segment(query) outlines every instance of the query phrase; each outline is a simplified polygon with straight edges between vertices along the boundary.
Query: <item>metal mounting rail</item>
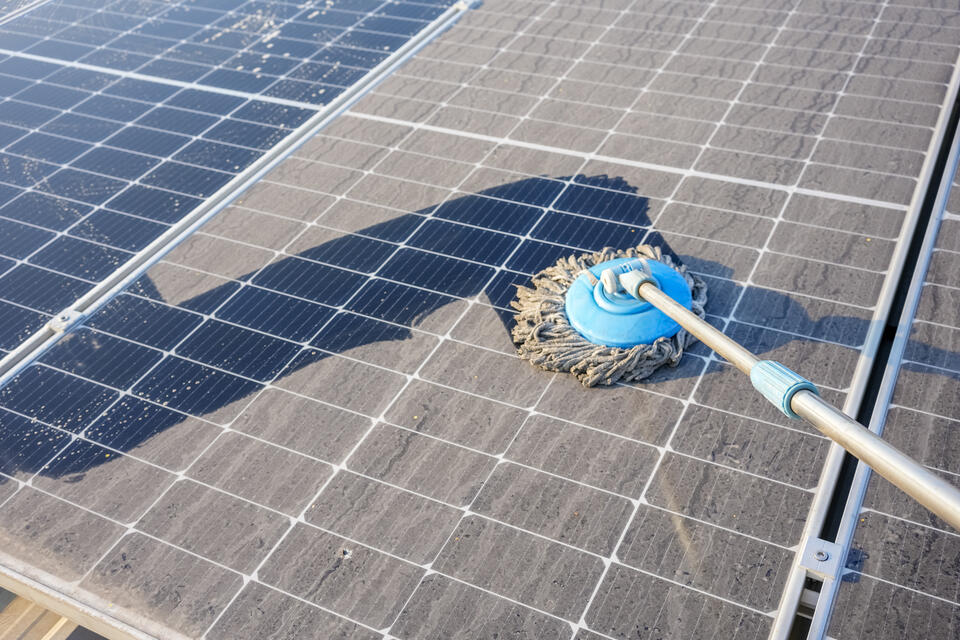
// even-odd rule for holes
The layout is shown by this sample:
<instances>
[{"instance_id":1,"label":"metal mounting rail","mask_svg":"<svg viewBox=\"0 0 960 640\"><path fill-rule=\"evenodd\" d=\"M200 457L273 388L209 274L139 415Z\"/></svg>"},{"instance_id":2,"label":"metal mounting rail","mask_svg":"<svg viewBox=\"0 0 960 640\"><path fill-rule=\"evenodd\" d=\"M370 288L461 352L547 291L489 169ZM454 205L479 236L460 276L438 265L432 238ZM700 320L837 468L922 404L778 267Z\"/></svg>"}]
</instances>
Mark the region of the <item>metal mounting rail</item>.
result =
<instances>
[{"instance_id":1,"label":"metal mounting rail","mask_svg":"<svg viewBox=\"0 0 960 640\"><path fill-rule=\"evenodd\" d=\"M243 172L236 176L191 212L70 306L59 313L42 328L0 360L0 388L58 341L60 337L97 310L137 279L160 259L222 210L239 195L347 109L437 36L450 27L474 5L472 1L455 3L422 31L373 69L359 81L323 108Z\"/></svg>"}]
</instances>

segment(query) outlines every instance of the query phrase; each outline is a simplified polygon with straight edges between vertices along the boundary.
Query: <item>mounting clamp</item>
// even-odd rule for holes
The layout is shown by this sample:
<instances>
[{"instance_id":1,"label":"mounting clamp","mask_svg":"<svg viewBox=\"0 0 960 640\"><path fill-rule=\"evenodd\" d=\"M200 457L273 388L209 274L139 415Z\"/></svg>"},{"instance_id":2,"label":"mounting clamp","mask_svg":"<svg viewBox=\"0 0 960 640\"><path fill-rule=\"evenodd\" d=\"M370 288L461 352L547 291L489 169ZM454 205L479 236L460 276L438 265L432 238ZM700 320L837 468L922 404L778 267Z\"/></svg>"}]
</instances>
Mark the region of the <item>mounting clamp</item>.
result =
<instances>
[{"instance_id":1,"label":"mounting clamp","mask_svg":"<svg viewBox=\"0 0 960 640\"><path fill-rule=\"evenodd\" d=\"M843 547L833 542L826 541L819 538L810 538L803 549L798 564L809 573L822 580L837 580L844 565Z\"/></svg>"},{"instance_id":2,"label":"mounting clamp","mask_svg":"<svg viewBox=\"0 0 960 640\"><path fill-rule=\"evenodd\" d=\"M46 327L57 334L64 333L80 322L84 318L84 314L74 309L66 309L55 316L47 322Z\"/></svg>"}]
</instances>

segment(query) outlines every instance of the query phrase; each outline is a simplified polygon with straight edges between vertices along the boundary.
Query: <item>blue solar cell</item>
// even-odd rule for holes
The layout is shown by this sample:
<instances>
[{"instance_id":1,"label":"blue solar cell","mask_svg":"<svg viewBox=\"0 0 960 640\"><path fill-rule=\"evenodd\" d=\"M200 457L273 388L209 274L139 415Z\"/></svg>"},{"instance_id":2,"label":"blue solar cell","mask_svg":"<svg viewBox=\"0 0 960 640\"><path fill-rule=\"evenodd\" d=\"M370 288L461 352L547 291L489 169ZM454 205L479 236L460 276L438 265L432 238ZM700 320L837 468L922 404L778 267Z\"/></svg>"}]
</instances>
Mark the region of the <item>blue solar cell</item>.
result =
<instances>
[{"instance_id":1,"label":"blue solar cell","mask_svg":"<svg viewBox=\"0 0 960 640\"><path fill-rule=\"evenodd\" d=\"M180 107L213 114L224 115L232 111L244 102L244 99L234 96L193 89L185 89L168 100L168 105Z\"/></svg>"},{"instance_id":2,"label":"blue solar cell","mask_svg":"<svg viewBox=\"0 0 960 640\"><path fill-rule=\"evenodd\" d=\"M607 221L556 212L549 212L529 235L535 238L591 250L598 250L606 246L621 248L638 245L643 237L645 229L641 227L634 227Z\"/></svg>"},{"instance_id":3,"label":"blue solar cell","mask_svg":"<svg viewBox=\"0 0 960 640\"><path fill-rule=\"evenodd\" d=\"M164 60L154 60L142 67L137 71L140 73L162 78L186 82L192 82L209 72L208 67L191 63L173 60Z\"/></svg>"},{"instance_id":4,"label":"blue solar cell","mask_svg":"<svg viewBox=\"0 0 960 640\"><path fill-rule=\"evenodd\" d=\"M506 264L507 268L531 274L541 270L554 263L559 259L571 253L570 248L565 246L530 240L523 242L516 252Z\"/></svg>"},{"instance_id":5,"label":"blue solar cell","mask_svg":"<svg viewBox=\"0 0 960 640\"><path fill-rule=\"evenodd\" d=\"M168 11L163 15L164 19L200 25L205 25L210 24L223 16L218 12L199 9L187 6L181 6Z\"/></svg>"},{"instance_id":6,"label":"blue solar cell","mask_svg":"<svg viewBox=\"0 0 960 640\"><path fill-rule=\"evenodd\" d=\"M43 355L40 361L51 366L99 383L122 389L129 385L130 381L138 379L163 357L162 352L86 328L81 328L55 345Z\"/></svg>"},{"instance_id":7,"label":"blue solar cell","mask_svg":"<svg viewBox=\"0 0 960 640\"><path fill-rule=\"evenodd\" d=\"M484 292L490 303L504 309L510 309L510 302L516 298L517 292L516 285L528 286L530 283L530 274L526 273L519 273L507 270L500 270L486 287Z\"/></svg>"},{"instance_id":8,"label":"blue solar cell","mask_svg":"<svg viewBox=\"0 0 960 640\"><path fill-rule=\"evenodd\" d=\"M58 111L28 103L9 100L0 103L0 121L10 125L17 125L29 128L36 128L58 115Z\"/></svg>"},{"instance_id":9,"label":"blue solar cell","mask_svg":"<svg viewBox=\"0 0 960 640\"><path fill-rule=\"evenodd\" d=\"M199 25L173 21L160 18L144 23L137 28L134 33L142 35L175 40L181 40L189 38L200 29Z\"/></svg>"},{"instance_id":10,"label":"blue solar cell","mask_svg":"<svg viewBox=\"0 0 960 640\"><path fill-rule=\"evenodd\" d=\"M37 423L31 419L0 409L0 423L3 427L0 431L0 465L0 472L14 477L21 473L35 473L61 449L70 439L70 435Z\"/></svg>"},{"instance_id":11,"label":"blue solar cell","mask_svg":"<svg viewBox=\"0 0 960 640\"><path fill-rule=\"evenodd\" d=\"M554 208L564 211L589 215L615 221L626 222L641 225L649 225L649 199L642 197L620 192L615 192L571 184L556 202ZM605 184L611 184L608 179Z\"/></svg>"},{"instance_id":12,"label":"blue solar cell","mask_svg":"<svg viewBox=\"0 0 960 640\"><path fill-rule=\"evenodd\" d=\"M359 346L372 343L396 340L405 340L410 338L410 330L403 326L399 326L349 313L339 312L322 330L311 342L312 346L335 353L343 353Z\"/></svg>"},{"instance_id":13,"label":"blue solar cell","mask_svg":"<svg viewBox=\"0 0 960 640\"><path fill-rule=\"evenodd\" d=\"M339 64L361 68L371 69L387 58L389 54L380 52L337 46L330 46L322 49L310 59L317 61L334 64Z\"/></svg>"},{"instance_id":14,"label":"blue solar cell","mask_svg":"<svg viewBox=\"0 0 960 640\"><path fill-rule=\"evenodd\" d=\"M416 247L497 266L503 262L520 242L518 238L496 232L438 220L429 220L408 240L407 244Z\"/></svg>"},{"instance_id":15,"label":"blue solar cell","mask_svg":"<svg viewBox=\"0 0 960 640\"><path fill-rule=\"evenodd\" d=\"M273 263L267 266L253 279L253 283L276 291L334 306L344 303L360 286L365 276L294 257L290 257Z\"/></svg>"},{"instance_id":16,"label":"blue solar cell","mask_svg":"<svg viewBox=\"0 0 960 640\"><path fill-rule=\"evenodd\" d=\"M169 3L163 2L152 2L145 0L95 0L106 6L112 11L122 13L149 17L161 14L169 8ZM86 3L90 0L84 0Z\"/></svg>"},{"instance_id":17,"label":"blue solar cell","mask_svg":"<svg viewBox=\"0 0 960 640\"><path fill-rule=\"evenodd\" d=\"M27 129L3 125L0 125L0 148L15 140L19 139L28 133Z\"/></svg>"},{"instance_id":18,"label":"blue solar cell","mask_svg":"<svg viewBox=\"0 0 960 640\"><path fill-rule=\"evenodd\" d=\"M104 331L164 350L170 350L202 321L202 316L174 307L127 294L121 294L109 302L86 322L87 326Z\"/></svg>"},{"instance_id":19,"label":"blue solar cell","mask_svg":"<svg viewBox=\"0 0 960 640\"><path fill-rule=\"evenodd\" d=\"M117 32L84 25L75 25L57 32L56 37L59 39L97 46L101 46L116 38Z\"/></svg>"},{"instance_id":20,"label":"blue solar cell","mask_svg":"<svg viewBox=\"0 0 960 640\"><path fill-rule=\"evenodd\" d=\"M165 55L171 58L190 62L194 62L208 65L213 64L217 65L223 63L234 54L235 49L224 49L217 47L206 46L196 43L189 42L179 44L167 51Z\"/></svg>"},{"instance_id":21,"label":"blue solar cell","mask_svg":"<svg viewBox=\"0 0 960 640\"><path fill-rule=\"evenodd\" d=\"M266 150L273 146L289 134L289 130L285 130L270 126L232 120L226 120L215 126L205 134L206 138L239 145Z\"/></svg>"},{"instance_id":22,"label":"blue solar cell","mask_svg":"<svg viewBox=\"0 0 960 640\"><path fill-rule=\"evenodd\" d=\"M294 128L300 126L317 112L311 110L255 100L249 102L234 112L232 116L239 119L288 128Z\"/></svg>"},{"instance_id":23,"label":"blue solar cell","mask_svg":"<svg viewBox=\"0 0 960 640\"><path fill-rule=\"evenodd\" d=\"M28 87L37 85L33 80L5 75L0 75L0 97L7 97L14 96Z\"/></svg>"},{"instance_id":24,"label":"blue solar cell","mask_svg":"<svg viewBox=\"0 0 960 640\"><path fill-rule=\"evenodd\" d=\"M23 191L13 186L0 184L0 205L3 205L12 200Z\"/></svg>"},{"instance_id":25,"label":"blue solar cell","mask_svg":"<svg viewBox=\"0 0 960 640\"><path fill-rule=\"evenodd\" d=\"M276 78L271 76L227 69L217 69L200 79L201 83L210 86L251 93L259 93L264 89L275 82Z\"/></svg>"},{"instance_id":26,"label":"blue solar cell","mask_svg":"<svg viewBox=\"0 0 960 640\"><path fill-rule=\"evenodd\" d=\"M105 147L98 147L93 149L73 163L74 167L129 180L132 180L144 174L159 162L156 158Z\"/></svg>"},{"instance_id":27,"label":"blue solar cell","mask_svg":"<svg viewBox=\"0 0 960 640\"><path fill-rule=\"evenodd\" d=\"M19 374L0 391L0 406L41 421L47 424L76 433L81 431L97 417L101 411L117 397L118 393L98 384L40 365L33 365Z\"/></svg>"},{"instance_id":28,"label":"blue solar cell","mask_svg":"<svg viewBox=\"0 0 960 640\"><path fill-rule=\"evenodd\" d=\"M219 121L218 117L186 110L169 107L160 106L144 114L137 122L146 126L189 135L197 135Z\"/></svg>"},{"instance_id":29,"label":"blue solar cell","mask_svg":"<svg viewBox=\"0 0 960 640\"><path fill-rule=\"evenodd\" d=\"M199 140L192 143L176 155L175 159L181 161L227 172L238 173L262 156L260 152L231 145Z\"/></svg>"},{"instance_id":30,"label":"blue solar cell","mask_svg":"<svg viewBox=\"0 0 960 640\"><path fill-rule=\"evenodd\" d=\"M374 50L391 52L397 50L407 42L407 37L393 35L369 31L357 30L352 30L343 35L338 41L338 44Z\"/></svg>"},{"instance_id":31,"label":"blue solar cell","mask_svg":"<svg viewBox=\"0 0 960 640\"><path fill-rule=\"evenodd\" d=\"M42 249L30 259L30 263L49 268L57 272L87 280L98 281L106 277L130 257L129 253L69 236L61 236Z\"/></svg>"},{"instance_id":32,"label":"blue solar cell","mask_svg":"<svg viewBox=\"0 0 960 640\"><path fill-rule=\"evenodd\" d=\"M228 321L294 341L303 341L313 336L316 332L334 313L332 308L251 286L246 286L216 312L216 316Z\"/></svg>"},{"instance_id":33,"label":"blue solar cell","mask_svg":"<svg viewBox=\"0 0 960 640\"><path fill-rule=\"evenodd\" d=\"M407 18L412 19L431 21L443 14L445 10L445 7L426 6L421 4L409 3L389 3L377 10L377 14Z\"/></svg>"},{"instance_id":34,"label":"blue solar cell","mask_svg":"<svg viewBox=\"0 0 960 640\"><path fill-rule=\"evenodd\" d=\"M98 27L120 31L126 31L136 27L142 20L134 16L128 16L116 13L102 12L91 12L88 16L79 21L80 23Z\"/></svg>"},{"instance_id":35,"label":"blue solar cell","mask_svg":"<svg viewBox=\"0 0 960 640\"><path fill-rule=\"evenodd\" d=\"M46 78L46 81L86 90L95 91L100 90L116 81L117 77L113 74L85 69L64 67L55 73Z\"/></svg>"},{"instance_id":36,"label":"blue solar cell","mask_svg":"<svg viewBox=\"0 0 960 640\"><path fill-rule=\"evenodd\" d=\"M50 133L92 142L98 142L105 139L121 128L122 124L100 119L69 113L65 113L44 125L41 130Z\"/></svg>"},{"instance_id":37,"label":"blue solar cell","mask_svg":"<svg viewBox=\"0 0 960 640\"><path fill-rule=\"evenodd\" d=\"M98 49L83 57L80 61L86 64L122 71L131 71L140 67L150 61L149 57L128 52L104 48L105 49Z\"/></svg>"},{"instance_id":38,"label":"blue solar cell","mask_svg":"<svg viewBox=\"0 0 960 640\"><path fill-rule=\"evenodd\" d=\"M170 156L178 149L189 143L191 138L136 126L131 126L123 129L105 142L109 145L129 150L161 157Z\"/></svg>"},{"instance_id":39,"label":"blue solar cell","mask_svg":"<svg viewBox=\"0 0 960 640\"><path fill-rule=\"evenodd\" d=\"M352 270L371 273L397 249L395 245L355 235L346 234L299 253L299 257L335 265Z\"/></svg>"},{"instance_id":40,"label":"blue solar cell","mask_svg":"<svg viewBox=\"0 0 960 640\"><path fill-rule=\"evenodd\" d=\"M176 41L137 34L129 33L111 41L109 45L111 48L157 56L178 43Z\"/></svg>"},{"instance_id":41,"label":"blue solar cell","mask_svg":"<svg viewBox=\"0 0 960 640\"><path fill-rule=\"evenodd\" d=\"M117 211L133 214L162 222L173 223L200 204L201 200L170 192L138 185L133 185L108 202L108 207Z\"/></svg>"},{"instance_id":42,"label":"blue solar cell","mask_svg":"<svg viewBox=\"0 0 960 640\"><path fill-rule=\"evenodd\" d=\"M152 82L136 79L124 78L104 89L104 93L146 102L161 102L179 91L178 87L162 83Z\"/></svg>"},{"instance_id":43,"label":"blue solar cell","mask_svg":"<svg viewBox=\"0 0 960 640\"><path fill-rule=\"evenodd\" d=\"M535 207L473 195L459 198L446 202L434 212L434 217L453 220L500 231L522 235L531 229L544 210Z\"/></svg>"},{"instance_id":44,"label":"blue solar cell","mask_svg":"<svg viewBox=\"0 0 960 640\"><path fill-rule=\"evenodd\" d=\"M296 57L305 59L314 54L318 46L312 42L308 42L287 38L273 38L268 41L261 41L250 47L251 50L275 55Z\"/></svg>"},{"instance_id":45,"label":"blue solar cell","mask_svg":"<svg viewBox=\"0 0 960 640\"><path fill-rule=\"evenodd\" d=\"M396 253L382 268L379 273L383 277L457 296L469 296L475 294L494 273L492 268L454 258L432 254L413 249L403 248Z\"/></svg>"},{"instance_id":46,"label":"blue solar cell","mask_svg":"<svg viewBox=\"0 0 960 640\"><path fill-rule=\"evenodd\" d=\"M59 66L54 64L21 57L10 57L0 62L0 73L27 78L38 79L43 78L58 70Z\"/></svg>"},{"instance_id":47,"label":"blue solar cell","mask_svg":"<svg viewBox=\"0 0 960 640\"><path fill-rule=\"evenodd\" d=\"M91 470L103 464L104 461L115 460L123 457L119 454L89 441L78 439L71 443L60 453L46 464L41 472L46 475L59 478L67 478L67 482L72 478L80 478Z\"/></svg>"},{"instance_id":48,"label":"blue solar cell","mask_svg":"<svg viewBox=\"0 0 960 640\"><path fill-rule=\"evenodd\" d=\"M183 415L166 408L129 396L125 396L112 406L94 423L86 430L85 437L109 447L129 452L138 445L183 420Z\"/></svg>"},{"instance_id":49,"label":"blue solar cell","mask_svg":"<svg viewBox=\"0 0 960 640\"><path fill-rule=\"evenodd\" d=\"M142 397L175 409L196 415L207 414L255 392L262 388L261 384L205 366L174 357L169 357L163 361L134 388L134 393Z\"/></svg>"},{"instance_id":50,"label":"blue solar cell","mask_svg":"<svg viewBox=\"0 0 960 640\"><path fill-rule=\"evenodd\" d=\"M0 277L0 297L8 301L51 314L58 313L89 290L93 286L86 282L60 274L28 265L21 265Z\"/></svg>"},{"instance_id":51,"label":"blue solar cell","mask_svg":"<svg viewBox=\"0 0 960 640\"><path fill-rule=\"evenodd\" d=\"M305 80L334 84L342 86L349 86L360 80L367 74L368 70L317 62L306 62L290 73L290 77Z\"/></svg>"},{"instance_id":52,"label":"blue solar cell","mask_svg":"<svg viewBox=\"0 0 960 640\"><path fill-rule=\"evenodd\" d=\"M5 302L0 302L0 349L11 350L17 347L25 339L40 329L50 319L46 315Z\"/></svg>"},{"instance_id":53,"label":"blue solar cell","mask_svg":"<svg viewBox=\"0 0 960 640\"><path fill-rule=\"evenodd\" d=\"M33 133L24 137L14 144L8 147L8 151L20 155L59 164L67 163L90 149L90 145L84 143L42 133Z\"/></svg>"},{"instance_id":54,"label":"blue solar cell","mask_svg":"<svg viewBox=\"0 0 960 640\"><path fill-rule=\"evenodd\" d=\"M3 153L0 153L0 182L5 182L14 185L28 187L35 185L36 183L56 170L56 166L46 163Z\"/></svg>"},{"instance_id":55,"label":"blue solar cell","mask_svg":"<svg viewBox=\"0 0 960 640\"><path fill-rule=\"evenodd\" d=\"M54 237L54 233L6 219L0 219L0 254L15 259L24 259Z\"/></svg>"},{"instance_id":56,"label":"blue solar cell","mask_svg":"<svg viewBox=\"0 0 960 640\"><path fill-rule=\"evenodd\" d=\"M411 20L397 17L383 16L372 16L363 20L359 25L360 28L372 31L382 32L410 37L420 31L427 23L417 20Z\"/></svg>"},{"instance_id":57,"label":"blue solar cell","mask_svg":"<svg viewBox=\"0 0 960 640\"><path fill-rule=\"evenodd\" d=\"M261 73L271 75L283 75L298 65L298 61L280 56L276 56L250 53L244 52L228 60L223 66L232 69L249 71L255 73Z\"/></svg>"},{"instance_id":58,"label":"blue solar cell","mask_svg":"<svg viewBox=\"0 0 960 640\"><path fill-rule=\"evenodd\" d=\"M507 184L496 188L496 196L505 199L516 202L538 206L546 206L551 204L564 188L564 183L558 181L540 178L532 178L518 182Z\"/></svg>"},{"instance_id":59,"label":"blue solar cell","mask_svg":"<svg viewBox=\"0 0 960 640\"><path fill-rule=\"evenodd\" d=\"M24 33L17 33L5 30L0 30L0 41L2 41L5 48L10 51L22 51L32 46L41 40L41 37L29 35ZM10 26L8 24L3 26Z\"/></svg>"},{"instance_id":60,"label":"blue solar cell","mask_svg":"<svg viewBox=\"0 0 960 640\"><path fill-rule=\"evenodd\" d=\"M93 51L94 47L73 42L46 40L41 41L26 49L26 53L64 60L75 60Z\"/></svg>"},{"instance_id":61,"label":"blue solar cell","mask_svg":"<svg viewBox=\"0 0 960 640\"><path fill-rule=\"evenodd\" d=\"M279 33L285 38L310 41L331 41L346 31L341 27L325 24L305 22L289 22L280 28ZM307 57L313 53L304 51L302 55L296 57ZM281 51L278 55L284 55Z\"/></svg>"},{"instance_id":62,"label":"blue solar cell","mask_svg":"<svg viewBox=\"0 0 960 640\"><path fill-rule=\"evenodd\" d=\"M106 210L99 210L94 213L73 227L70 231L70 235L80 238L109 245L124 250L134 252L141 250L169 228L165 225Z\"/></svg>"},{"instance_id":63,"label":"blue solar cell","mask_svg":"<svg viewBox=\"0 0 960 640\"><path fill-rule=\"evenodd\" d=\"M137 118L150 109L151 104L103 95L95 95L75 107L72 111L123 122L130 122Z\"/></svg>"},{"instance_id":64,"label":"blue solar cell","mask_svg":"<svg viewBox=\"0 0 960 640\"><path fill-rule=\"evenodd\" d=\"M418 325L432 311L454 302L456 299L450 296L379 279L373 279L366 282L362 288L345 308L365 315L408 326Z\"/></svg>"},{"instance_id":65,"label":"blue solar cell","mask_svg":"<svg viewBox=\"0 0 960 640\"><path fill-rule=\"evenodd\" d=\"M341 88L330 85L325 85L313 82L302 81L291 79L283 79L274 84L263 94L268 96L318 105L325 105L342 92Z\"/></svg>"},{"instance_id":66,"label":"blue solar cell","mask_svg":"<svg viewBox=\"0 0 960 640\"><path fill-rule=\"evenodd\" d=\"M30 16L37 18L49 18L60 21L67 22L73 22L82 20L94 13L94 9L57 3L56 5L42 5L31 11Z\"/></svg>"},{"instance_id":67,"label":"blue solar cell","mask_svg":"<svg viewBox=\"0 0 960 640\"><path fill-rule=\"evenodd\" d=\"M179 355L227 370L242 376L265 382L272 379L301 348L297 344L217 321L207 321L175 350Z\"/></svg>"},{"instance_id":68,"label":"blue solar cell","mask_svg":"<svg viewBox=\"0 0 960 640\"><path fill-rule=\"evenodd\" d=\"M48 84L34 84L17 94L16 98L23 101L59 109L67 109L85 99L89 97L89 93L75 89Z\"/></svg>"},{"instance_id":69,"label":"blue solar cell","mask_svg":"<svg viewBox=\"0 0 960 640\"><path fill-rule=\"evenodd\" d=\"M35 192L28 192L23 194L18 198L0 208L0 215L36 225L59 231L65 229L91 211L91 207L77 203Z\"/></svg>"},{"instance_id":70,"label":"blue solar cell","mask_svg":"<svg viewBox=\"0 0 960 640\"><path fill-rule=\"evenodd\" d=\"M210 170L174 162L167 161L160 165L141 180L145 184L175 191L202 198L209 197L230 180L234 176L222 172Z\"/></svg>"},{"instance_id":71,"label":"blue solar cell","mask_svg":"<svg viewBox=\"0 0 960 640\"><path fill-rule=\"evenodd\" d=\"M36 187L40 190L49 193L92 204L101 204L124 188L126 183L115 179L86 172L67 168L47 177Z\"/></svg>"}]
</instances>

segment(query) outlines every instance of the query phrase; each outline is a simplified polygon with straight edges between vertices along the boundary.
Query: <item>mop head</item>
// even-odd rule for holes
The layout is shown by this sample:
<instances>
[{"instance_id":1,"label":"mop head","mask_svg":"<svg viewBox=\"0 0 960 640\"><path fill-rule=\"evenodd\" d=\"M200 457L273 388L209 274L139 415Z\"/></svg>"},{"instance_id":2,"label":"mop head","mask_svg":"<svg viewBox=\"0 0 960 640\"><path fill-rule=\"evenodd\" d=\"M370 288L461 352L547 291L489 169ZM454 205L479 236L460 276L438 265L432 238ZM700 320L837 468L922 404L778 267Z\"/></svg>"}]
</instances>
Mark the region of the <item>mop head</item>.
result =
<instances>
[{"instance_id":1,"label":"mop head","mask_svg":"<svg viewBox=\"0 0 960 640\"><path fill-rule=\"evenodd\" d=\"M641 245L627 250L604 249L599 252L564 258L535 275L532 280L534 288L518 286L517 297L511 304L518 312L512 336L521 357L547 371L569 372L576 376L584 386L611 385L619 381L633 381L646 378L663 365L677 366L685 349L696 339L682 328L674 336L657 338L653 343L624 348L599 345L588 341L570 323L565 312L565 298L567 291L581 273L598 264L618 258L643 258L661 262L681 275L690 289L692 298L691 311L703 319L706 300L706 284L698 277L687 272L686 268L664 255L658 247Z\"/></svg>"}]
</instances>

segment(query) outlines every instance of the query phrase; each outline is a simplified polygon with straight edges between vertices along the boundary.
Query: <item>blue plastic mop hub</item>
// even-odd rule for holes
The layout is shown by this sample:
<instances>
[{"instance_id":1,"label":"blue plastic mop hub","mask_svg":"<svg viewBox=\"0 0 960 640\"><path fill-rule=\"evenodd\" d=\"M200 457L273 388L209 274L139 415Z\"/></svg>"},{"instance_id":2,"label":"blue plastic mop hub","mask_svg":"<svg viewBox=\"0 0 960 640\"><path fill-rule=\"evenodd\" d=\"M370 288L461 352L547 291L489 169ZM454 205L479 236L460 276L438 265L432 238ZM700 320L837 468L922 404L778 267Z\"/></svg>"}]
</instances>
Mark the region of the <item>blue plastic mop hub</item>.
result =
<instances>
[{"instance_id":1,"label":"blue plastic mop hub","mask_svg":"<svg viewBox=\"0 0 960 640\"><path fill-rule=\"evenodd\" d=\"M618 258L591 267L589 271L597 279L594 285L586 274L581 274L570 287L565 297L565 312L572 326L585 338L591 342L611 347L630 348L637 345L650 344L660 338L673 336L681 329L678 324L647 302L638 299L621 290L611 294L606 291L599 279L606 268L622 273L641 266L641 261L636 258ZM690 288L682 275L670 267L656 260L646 260L650 274L661 290L687 309L691 309L692 299Z\"/></svg>"}]
</instances>

